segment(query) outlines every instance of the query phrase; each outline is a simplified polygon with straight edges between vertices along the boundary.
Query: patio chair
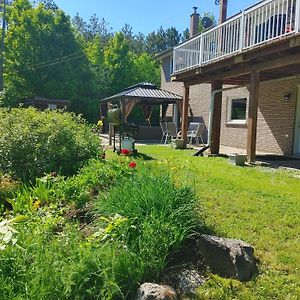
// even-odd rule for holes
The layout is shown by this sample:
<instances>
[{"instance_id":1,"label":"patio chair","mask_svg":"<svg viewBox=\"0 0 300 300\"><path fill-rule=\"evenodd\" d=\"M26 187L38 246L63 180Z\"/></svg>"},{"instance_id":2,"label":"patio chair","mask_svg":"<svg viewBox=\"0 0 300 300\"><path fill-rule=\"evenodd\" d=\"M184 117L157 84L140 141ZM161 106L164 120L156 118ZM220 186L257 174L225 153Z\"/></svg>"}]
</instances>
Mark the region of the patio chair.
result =
<instances>
[{"instance_id":1,"label":"patio chair","mask_svg":"<svg viewBox=\"0 0 300 300\"><path fill-rule=\"evenodd\" d=\"M205 128L205 124L203 123L190 123L187 134L187 136L189 139L189 143L192 144L194 138L196 144L199 144L199 140L201 140L202 144L204 144L202 136L203 132Z\"/></svg>"},{"instance_id":2,"label":"patio chair","mask_svg":"<svg viewBox=\"0 0 300 300\"><path fill-rule=\"evenodd\" d=\"M166 122L161 122L160 125L162 132L162 136L161 141L162 143L165 139L167 134L167 126Z\"/></svg>"},{"instance_id":3,"label":"patio chair","mask_svg":"<svg viewBox=\"0 0 300 300\"><path fill-rule=\"evenodd\" d=\"M165 145L168 141L172 141L172 140L177 138L177 131L176 124L173 122L170 122L166 123L167 132L165 138Z\"/></svg>"}]
</instances>

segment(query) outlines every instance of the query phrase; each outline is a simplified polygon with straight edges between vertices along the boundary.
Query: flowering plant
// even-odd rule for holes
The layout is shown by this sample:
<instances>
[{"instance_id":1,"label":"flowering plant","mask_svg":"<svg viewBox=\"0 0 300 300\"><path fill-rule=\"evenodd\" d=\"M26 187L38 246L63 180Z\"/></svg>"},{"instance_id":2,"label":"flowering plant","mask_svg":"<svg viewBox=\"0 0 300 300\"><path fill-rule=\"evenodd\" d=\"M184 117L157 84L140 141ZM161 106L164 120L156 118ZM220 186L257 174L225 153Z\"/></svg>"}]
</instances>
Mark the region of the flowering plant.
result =
<instances>
[{"instance_id":1,"label":"flowering plant","mask_svg":"<svg viewBox=\"0 0 300 300\"><path fill-rule=\"evenodd\" d=\"M136 168L137 165L136 162L133 161L129 163L128 166L128 167L133 169Z\"/></svg>"},{"instance_id":2,"label":"flowering plant","mask_svg":"<svg viewBox=\"0 0 300 300\"><path fill-rule=\"evenodd\" d=\"M121 154L126 156L130 155L130 151L127 149L122 149L121 152Z\"/></svg>"}]
</instances>

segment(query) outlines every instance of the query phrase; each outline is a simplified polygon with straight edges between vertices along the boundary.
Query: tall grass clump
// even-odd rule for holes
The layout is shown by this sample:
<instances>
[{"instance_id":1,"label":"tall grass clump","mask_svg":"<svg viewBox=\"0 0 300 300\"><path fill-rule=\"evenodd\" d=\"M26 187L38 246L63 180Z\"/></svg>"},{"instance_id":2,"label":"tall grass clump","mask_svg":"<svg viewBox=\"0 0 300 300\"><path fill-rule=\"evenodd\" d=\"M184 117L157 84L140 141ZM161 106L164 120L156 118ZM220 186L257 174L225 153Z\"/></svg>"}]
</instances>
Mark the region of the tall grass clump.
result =
<instances>
[{"instance_id":1,"label":"tall grass clump","mask_svg":"<svg viewBox=\"0 0 300 300\"><path fill-rule=\"evenodd\" d=\"M99 138L91 132L91 127L80 117L73 114L60 111L41 111L31 108L27 109L17 108L15 109L0 109L0 170L20 179L33 180L37 177L43 176L45 173L56 172L67 176L72 175L89 159L98 156L101 144Z\"/></svg>"},{"instance_id":2,"label":"tall grass clump","mask_svg":"<svg viewBox=\"0 0 300 300\"><path fill-rule=\"evenodd\" d=\"M127 259L122 260L122 255L120 255L115 274L119 274L118 284L124 292L129 284L127 280L136 274L137 276L134 283L157 279L166 266L171 254L179 250L183 242L201 229L202 223L199 214L199 204L192 191L189 187L175 187L172 181L168 175L155 175L145 169L130 180L125 180L122 185L112 189L107 197L100 197L97 207L97 212L99 216L110 216L114 221L110 222L105 231L107 239L111 239L121 247L126 250Z\"/></svg>"}]
</instances>

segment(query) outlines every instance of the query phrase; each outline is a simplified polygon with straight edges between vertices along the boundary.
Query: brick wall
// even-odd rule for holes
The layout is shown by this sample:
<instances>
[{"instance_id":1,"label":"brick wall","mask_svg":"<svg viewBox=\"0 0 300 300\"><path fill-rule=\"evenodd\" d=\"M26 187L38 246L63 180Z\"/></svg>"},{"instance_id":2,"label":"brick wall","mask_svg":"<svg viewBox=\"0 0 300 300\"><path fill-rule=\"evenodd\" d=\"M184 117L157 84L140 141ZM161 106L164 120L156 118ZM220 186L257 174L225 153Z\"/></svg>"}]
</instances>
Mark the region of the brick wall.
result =
<instances>
[{"instance_id":1,"label":"brick wall","mask_svg":"<svg viewBox=\"0 0 300 300\"><path fill-rule=\"evenodd\" d=\"M300 83L300 79L293 78L295 79L286 79L266 82L261 84L260 90L259 103L258 122L257 145L258 150L263 151L267 151L273 153L286 154L288 155L293 153L295 124L295 116L297 101L297 87ZM284 103L284 95L288 94L291 93L291 99Z\"/></svg>"},{"instance_id":2,"label":"brick wall","mask_svg":"<svg viewBox=\"0 0 300 300\"><path fill-rule=\"evenodd\" d=\"M281 80L275 80L261 83L259 94L258 124L257 137L257 150L259 151L277 154L284 154L288 155L293 153L295 120L295 115L297 99L297 85L300 85L300 79L292 78L286 78ZM228 98L249 98L249 92L247 87L224 92L223 95L222 112L221 129L221 144L223 145L246 149L247 141L247 125L228 124L227 119L227 108ZM211 90L210 84L203 84L190 87L190 97L189 120L203 122L208 126L209 111ZM170 82L170 78L166 76L167 64L170 65L170 58L165 58L162 63L161 84L161 88L182 95L183 95L183 83L177 82ZM291 99L284 103L284 95L291 93ZM168 111L168 115L172 114L171 106Z\"/></svg>"}]
</instances>

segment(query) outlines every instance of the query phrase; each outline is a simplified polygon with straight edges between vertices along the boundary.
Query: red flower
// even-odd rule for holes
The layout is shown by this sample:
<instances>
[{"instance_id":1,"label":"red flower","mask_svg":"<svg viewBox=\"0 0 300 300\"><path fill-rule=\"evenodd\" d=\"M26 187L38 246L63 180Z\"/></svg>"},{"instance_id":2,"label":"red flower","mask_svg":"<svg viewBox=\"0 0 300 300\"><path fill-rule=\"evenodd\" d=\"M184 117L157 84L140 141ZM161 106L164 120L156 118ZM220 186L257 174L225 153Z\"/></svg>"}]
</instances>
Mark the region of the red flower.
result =
<instances>
[{"instance_id":1,"label":"red flower","mask_svg":"<svg viewBox=\"0 0 300 300\"><path fill-rule=\"evenodd\" d=\"M130 162L128 166L130 166L128 167L133 169L136 168L137 165L136 164L133 160L132 162Z\"/></svg>"},{"instance_id":2,"label":"red flower","mask_svg":"<svg viewBox=\"0 0 300 300\"><path fill-rule=\"evenodd\" d=\"M121 152L121 154L125 155L129 155L130 153L131 152L127 149L122 149Z\"/></svg>"}]
</instances>

